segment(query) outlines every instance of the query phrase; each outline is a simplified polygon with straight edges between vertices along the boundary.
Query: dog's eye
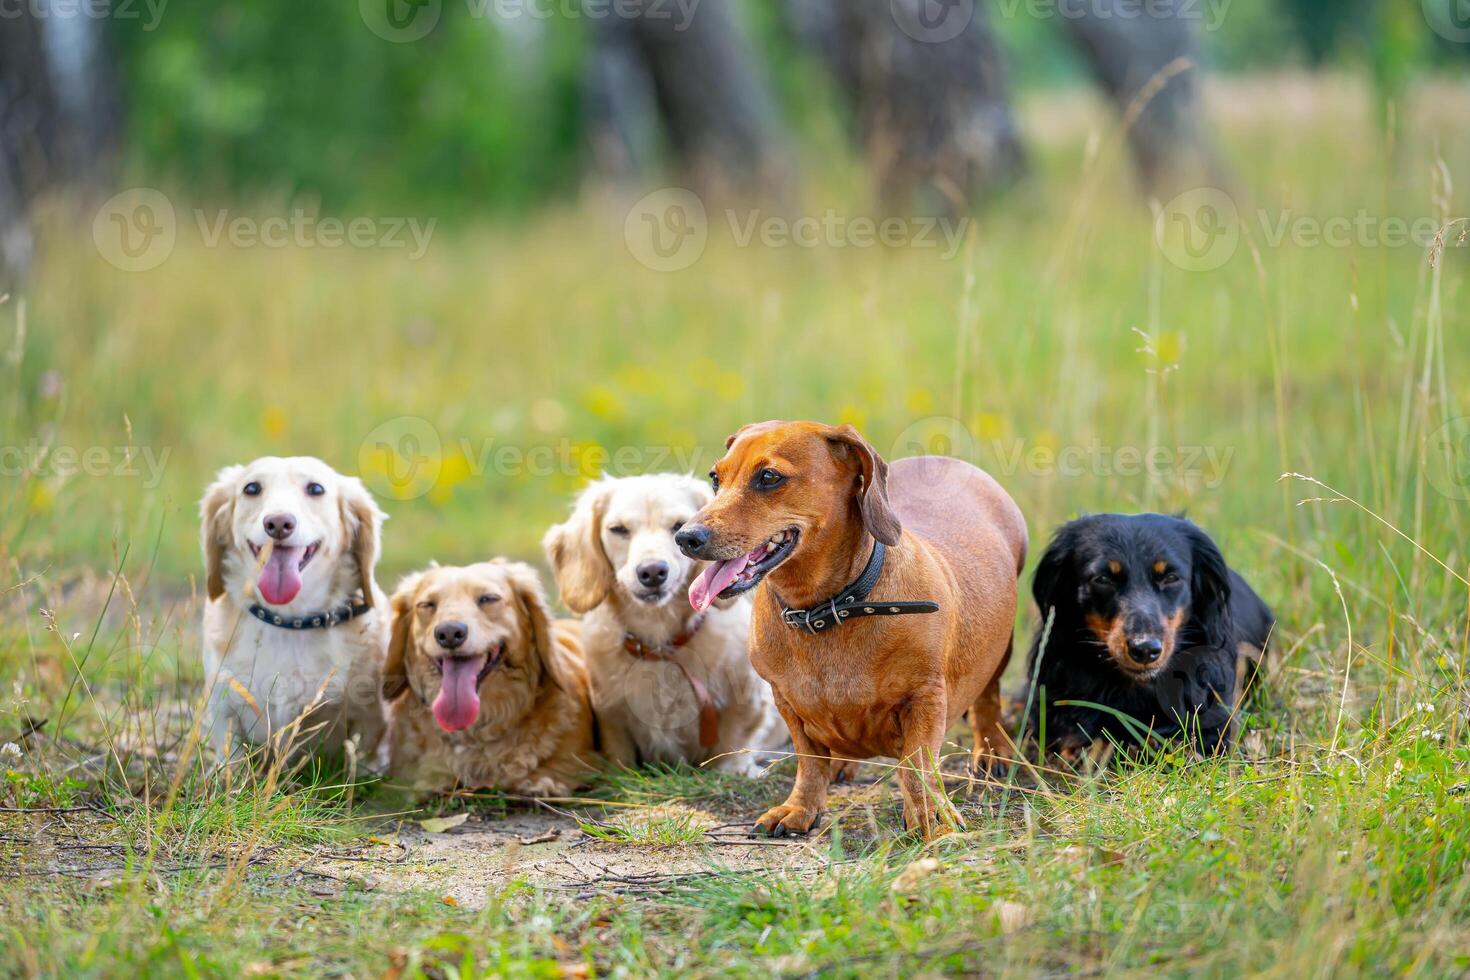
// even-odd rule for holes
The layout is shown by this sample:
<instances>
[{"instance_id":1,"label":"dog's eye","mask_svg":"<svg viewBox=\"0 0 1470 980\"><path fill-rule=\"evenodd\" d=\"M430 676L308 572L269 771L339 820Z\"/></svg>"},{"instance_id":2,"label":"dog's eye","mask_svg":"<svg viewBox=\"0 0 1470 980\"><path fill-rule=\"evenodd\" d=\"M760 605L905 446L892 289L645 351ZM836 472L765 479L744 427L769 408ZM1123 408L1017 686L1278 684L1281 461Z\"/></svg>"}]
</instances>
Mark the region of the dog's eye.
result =
<instances>
[{"instance_id":1,"label":"dog's eye","mask_svg":"<svg viewBox=\"0 0 1470 980\"><path fill-rule=\"evenodd\" d=\"M323 485L317 482L309 482L306 487L306 493L310 496L315 497L324 495L326 491Z\"/></svg>"},{"instance_id":2,"label":"dog's eye","mask_svg":"<svg viewBox=\"0 0 1470 980\"><path fill-rule=\"evenodd\" d=\"M712 488L716 494L719 490L720 484L718 475L713 468L709 473L709 477Z\"/></svg>"},{"instance_id":3,"label":"dog's eye","mask_svg":"<svg viewBox=\"0 0 1470 980\"><path fill-rule=\"evenodd\" d=\"M484 594L478 597L477 602L479 606L484 607L488 606L500 601L500 596L491 594Z\"/></svg>"},{"instance_id":4,"label":"dog's eye","mask_svg":"<svg viewBox=\"0 0 1470 980\"><path fill-rule=\"evenodd\" d=\"M260 483L256 481L251 481L246 484L243 489L244 496L258 496L261 492L262 488Z\"/></svg>"},{"instance_id":5,"label":"dog's eye","mask_svg":"<svg viewBox=\"0 0 1470 980\"><path fill-rule=\"evenodd\" d=\"M628 536L630 533L629 529L625 526L620 524L609 526L608 530L611 533L618 536Z\"/></svg>"},{"instance_id":6,"label":"dog's eye","mask_svg":"<svg viewBox=\"0 0 1470 980\"><path fill-rule=\"evenodd\" d=\"M1168 586L1176 585L1182 581L1181 577L1176 572L1172 571L1165 572L1160 578L1159 581L1161 585Z\"/></svg>"},{"instance_id":7,"label":"dog's eye","mask_svg":"<svg viewBox=\"0 0 1470 980\"><path fill-rule=\"evenodd\" d=\"M434 611L437 607L437 603L429 600L425 600L416 604L418 609L426 611Z\"/></svg>"},{"instance_id":8,"label":"dog's eye","mask_svg":"<svg viewBox=\"0 0 1470 980\"><path fill-rule=\"evenodd\" d=\"M1092 585L1103 588L1111 588L1114 584L1113 580L1109 575L1103 574L1099 574L1092 577L1091 582Z\"/></svg>"},{"instance_id":9,"label":"dog's eye","mask_svg":"<svg viewBox=\"0 0 1470 980\"><path fill-rule=\"evenodd\" d=\"M757 474L755 482L756 487L760 489L770 489L780 485L786 479L783 475L771 468L764 468Z\"/></svg>"}]
</instances>

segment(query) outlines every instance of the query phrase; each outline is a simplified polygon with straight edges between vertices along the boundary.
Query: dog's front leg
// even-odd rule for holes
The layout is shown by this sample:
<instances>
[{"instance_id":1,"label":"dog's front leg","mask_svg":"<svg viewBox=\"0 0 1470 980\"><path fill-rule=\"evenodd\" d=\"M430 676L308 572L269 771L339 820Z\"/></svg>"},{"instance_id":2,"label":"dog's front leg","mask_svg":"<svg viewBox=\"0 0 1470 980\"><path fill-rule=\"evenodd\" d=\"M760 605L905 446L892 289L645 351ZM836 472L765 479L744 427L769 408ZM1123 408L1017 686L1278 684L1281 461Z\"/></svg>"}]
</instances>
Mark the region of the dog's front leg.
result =
<instances>
[{"instance_id":1,"label":"dog's front leg","mask_svg":"<svg viewBox=\"0 0 1470 980\"><path fill-rule=\"evenodd\" d=\"M600 748L603 756L616 767L632 769L639 764L638 750L636 742L621 720L607 715L599 715L597 727L600 738Z\"/></svg>"},{"instance_id":2,"label":"dog's front leg","mask_svg":"<svg viewBox=\"0 0 1470 980\"><path fill-rule=\"evenodd\" d=\"M902 710L900 721L903 742L899 773L899 779L904 801L904 816L906 829L927 839L934 836L936 808L951 808L939 772L939 760L946 728L946 707L944 691L926 691L915 695Z\"/></svg>"},{"instance_id":3,"label":"dog's front leg","mask_svg":"<svg viewBox=\"0 0 1470 980\"><path fill-rule=\"evenodd\" d=\"M805 834L815 826L826 803L830 774L830 750L809 738L800 719L784 702L777 698L777 706L787 724L798 759L798 770L794 786L785 803L769 810L757 821L754 831L776 837L783 836L787 833Z\"/></svg>"}]
</instances>

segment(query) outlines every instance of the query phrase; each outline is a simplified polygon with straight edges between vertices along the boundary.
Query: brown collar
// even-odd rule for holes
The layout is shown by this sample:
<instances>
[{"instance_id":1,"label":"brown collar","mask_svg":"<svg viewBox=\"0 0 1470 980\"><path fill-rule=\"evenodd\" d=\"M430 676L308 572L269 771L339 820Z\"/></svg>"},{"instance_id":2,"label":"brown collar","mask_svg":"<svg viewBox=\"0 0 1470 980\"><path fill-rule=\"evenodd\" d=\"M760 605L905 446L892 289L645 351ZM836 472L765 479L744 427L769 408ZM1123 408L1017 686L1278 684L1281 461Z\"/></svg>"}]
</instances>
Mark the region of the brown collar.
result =
<instances>
[{"instance_id":1,"label":"brown collar","mask_svg":"<svg viewBox=\"0 0 1470 980\"><path fill-rule=\"evenodd\" d=\"M672 662L680 669L695 695L699 708L699 741L702 748L711 748L719 742L719 716L707 687L677 656L677 651L687 645L699 631L705 619L705 614L701 611L691 619L684 630L668 643L656 645L648 643L631 632L625 632L623 646L629 654L639 659Z\"/></svg>"}]
</instances>

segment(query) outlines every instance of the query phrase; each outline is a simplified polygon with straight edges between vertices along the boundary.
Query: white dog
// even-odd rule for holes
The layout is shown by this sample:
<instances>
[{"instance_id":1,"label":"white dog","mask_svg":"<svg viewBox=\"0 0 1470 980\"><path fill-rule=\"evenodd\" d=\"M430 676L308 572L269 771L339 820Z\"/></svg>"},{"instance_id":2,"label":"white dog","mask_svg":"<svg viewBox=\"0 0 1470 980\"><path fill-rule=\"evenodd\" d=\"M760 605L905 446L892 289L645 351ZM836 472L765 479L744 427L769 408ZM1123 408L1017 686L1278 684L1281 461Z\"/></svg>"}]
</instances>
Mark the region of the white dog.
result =
<instances>
[{"instance_id":1,"label":"white dog","mask_svg":"<svg viewBox=\"0 0 1470 980\"><path fill-rule=\"evenodd\" d=\"M341 476L319 459L267 457L222 470L201 501L202 537L209 600L204 613L204 653L208 727L216 748L265 743L300 717L301 723L281 741L336 750L349 742L360 756L371 759L384 729L384 712L379 693L389 628L388 604L374 579L383 514L359 479Z\"/></svg>"},{"instance_id":2,"label":"white dog","mask_svg":"<svg viewBox=\"0 0 1470 980\"><path fill-rule=\"evenodd\" d=\"M769 750L783 745L790 738L767 683L752 669L746 649L751 608L747 600L719 604L702 615L694 614L684 597L691 581L705 564L684 557L672 538L681 525L712 498L708 486L688 476L662 474L596 481L582 493L569 520L548 530L544 543L565 606L584 615L582 639L590 677L591 697L608 759L628 767L643 762L713 762L715 768L747 774L758 773L761 761L745 750Z\"/></svg>"}]
</instances>

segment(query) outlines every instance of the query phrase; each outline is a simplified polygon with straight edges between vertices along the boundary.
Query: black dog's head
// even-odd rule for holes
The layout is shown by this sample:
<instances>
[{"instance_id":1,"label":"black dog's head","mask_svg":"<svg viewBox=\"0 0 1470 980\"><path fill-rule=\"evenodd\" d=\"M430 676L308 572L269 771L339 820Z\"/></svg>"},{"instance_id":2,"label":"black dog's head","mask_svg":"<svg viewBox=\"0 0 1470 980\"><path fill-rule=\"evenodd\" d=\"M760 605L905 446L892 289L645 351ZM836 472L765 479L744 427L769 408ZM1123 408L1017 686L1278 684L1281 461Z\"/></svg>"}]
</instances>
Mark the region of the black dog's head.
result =
<instances>
[{"instance_id":1,"label":"black dog's head","mask_svg":"<svg viewBox=\"0 0 1470 980\"><path fill-rule=\"evenodd\" d=\"M1032 590L1044 620L1055 608L1055 629L1083 628L1090 631L1120 671L1139 683L1147 683L1163 669L1180 644L1201 642L1223 647L1229 643L1230 572L1217 546L1198 526L1181 518L1154 514L1134 515L1105 514L1085 517L1067 524L1058 532L1039 563Z\"/></svg>"}]
</instances>

